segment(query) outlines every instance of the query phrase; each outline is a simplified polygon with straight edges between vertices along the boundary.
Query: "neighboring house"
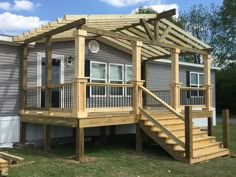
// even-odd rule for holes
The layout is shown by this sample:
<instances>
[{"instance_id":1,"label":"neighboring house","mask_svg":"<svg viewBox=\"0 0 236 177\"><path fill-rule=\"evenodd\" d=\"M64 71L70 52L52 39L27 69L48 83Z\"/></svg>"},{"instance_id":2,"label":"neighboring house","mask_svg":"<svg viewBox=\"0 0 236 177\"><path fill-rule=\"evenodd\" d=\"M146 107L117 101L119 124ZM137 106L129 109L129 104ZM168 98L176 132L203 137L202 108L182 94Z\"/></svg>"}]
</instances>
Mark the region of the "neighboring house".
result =
<instances>
[{"instance_id":1,"label":"neighboring house","mask_svg":"<svg viewBox=\"0 0 236 177\"><path fill-rule=\"evenodd\" d=\"M68 15L18 36L0 38L0 69L1 79L0 92L1 96L0 119L1 143L33 141L44 138L44 150L50 150L50 138L66 137L74 135L76 139L76 159L81 160L84 156L84 137L108 134L119 134L136 133L136 150L142 150L143 132L160 145L171 155L178 160L190 163L195 163L205 160L229 154L229 150L220 146L212 136L212 126L215 122L215 72L217 68L211 67L211 59L209 52L210 46L204 43L165 19L174 14L175 9L158 14L106 15ZM204 61L204 65L185 63L179 62L179 55L188 55L194 53L201 54ZM191 114L183 113L187 104L194 108ZM192 127L192 118L199 118L206 117L200 120L194 120L194 127L187 132L187 127ZM208 126L208 132L200 130L202 126ZM210 147L213 151L206 151Z\"/></svg>"}]
</instances>

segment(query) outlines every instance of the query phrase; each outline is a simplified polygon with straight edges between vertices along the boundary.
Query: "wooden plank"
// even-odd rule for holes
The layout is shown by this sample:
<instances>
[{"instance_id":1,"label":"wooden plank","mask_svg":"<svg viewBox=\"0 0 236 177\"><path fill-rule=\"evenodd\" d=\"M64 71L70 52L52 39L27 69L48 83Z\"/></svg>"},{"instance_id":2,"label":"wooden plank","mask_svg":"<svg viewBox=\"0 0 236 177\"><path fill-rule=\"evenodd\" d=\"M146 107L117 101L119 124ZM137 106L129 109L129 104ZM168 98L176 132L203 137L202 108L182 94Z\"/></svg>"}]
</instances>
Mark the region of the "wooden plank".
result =
<instances>
[{"instance_id":1,"label":"wooden plank","mask_svg":"<svg viewBox=\"0 0 236 177\"><path fill-rule=\"evenodd\" d=\"M160 42L164 41L164 40L168 34L170 32L171 28L169 25L165 30L163 34L161 36L159 40Z\"/></svg>"},{"instance_id":2,"label":"wooden plank","mask_svg":"<svg viewBox=\"0 0 236 177\"><path fill-rule=\"evenodd\" d=\"M193 143L192 124L193 126L192 117L192 107L190 106L185 106L185 157L188 162L190 162L193 157Z\"/></svg>"},{"instance_id":3,"label":"wooden plank","mask_svg":"<svg viewBox=\"0 0 236 177\"><path fill-rule=\"evenodd\" d=\"M43 128L44 132L43 135L44 133L44 151L48 152L49 151L51 150L51 126L46 124L44 124L44 130Z\"/></svg>"},{"instance_id":4,"label":"wooden plank","mask_svg":"<svg viewBox=\"0 0 236 177\"><path fill-rule=\"evenodd\" d=\"M212 111L204 110L200 110L202 111L193 111L192 113L192 117L195 118L203 118L212 117Z\"/></svg>"},{"instance_id":5,"label":"wooden plank","mask_svg":"<svg viewBox=\"0 0 236 177\"><path fill-rule=\"evenodd\" d=\"M224 109L225 110L222 110L223 126L222 125L223 129L223 147L225 148L229 148L230 146L230 137L229 122L229 111L228 109Z\"/></svg>"},{"instance_id":6,"label":"wooden plank","mask_svg":"<svg viewBox=\"0 0 236 177\"><path fill-rule=\"evenodd\" d=\"M155 20L154 23L154 36L157 41L159 41L160 34L159 33L160 26L159 25L159 20Z\"/></svg>"},{"instance_id":7,"label":"wooden plank","mask_svg":"<svg viewBox=\"0 0 236 177\"><path fill-rule=\"evenodd\" d=\"M136 151L139 153L143 152L143 133L139 125L139 123L136 123Z\"/></svg>"},{"instance_id":8,"label":"wooden plank","mask_svg":"<svg viewBox=\"0 0 236 177\"><path fill-rule=\"evenodd\" d=\"M21 162L24 161L24 158L17 156L9 154L4 152L0 152L0 158L1 156L4 160L4 157L10 159L11 159L17 162Z\"/></svg>"},{"instance_id":9,"label":"wooden plank","mask_svg":"<svg viewBox=\"0 0 236 177\"><path fill-rule=\"evenodd\" d=\"M87 118L80 119L80 126L81 128L96 127L105 126L116 125L120 125L133 124L137 123L137 119L136 115L135 115L123 114L125 115L107 116L102 116Z\"/></svg>"},{"instance_id":10,"label":"wooden plank","mask_svg":"<svg viewBox=\"0 0 236 177\"><path fill-rule=\"evenodd\" d=\"M147 34L151 40L155 40L154 36L151 30L148 25L146 20L144 19L140 19L140 21L144 28Z\"/></svg>"},{"instance_id":11,"label":"wooden plank","mask_svg":"<svg viewBox=\"0 0 236 177\"><path fill-rule=\"evenodd\" d=\"M70 30L70 29L79 27L87 22L84 20L86 19L82 18L80 19L75 21L67 24L63 26L57 28L47 32L45 32L36 36L34 36L25 40L24 43L26 44L40 40L48 36L51 36L56 34L61 33L65 31Z\"/></svg>"},{"instance_id":12,"label":"wooden plank","mask_svg":"<svg viewBox=\"0 0 236 177\"><path fill-rule=\"evenodd\" d=\"M76 160L79 161L83 160L84 156L84 128L82 128L80 127L80 123L78 119L78 125L76 127Z\"/></svg>"}]
</instances>

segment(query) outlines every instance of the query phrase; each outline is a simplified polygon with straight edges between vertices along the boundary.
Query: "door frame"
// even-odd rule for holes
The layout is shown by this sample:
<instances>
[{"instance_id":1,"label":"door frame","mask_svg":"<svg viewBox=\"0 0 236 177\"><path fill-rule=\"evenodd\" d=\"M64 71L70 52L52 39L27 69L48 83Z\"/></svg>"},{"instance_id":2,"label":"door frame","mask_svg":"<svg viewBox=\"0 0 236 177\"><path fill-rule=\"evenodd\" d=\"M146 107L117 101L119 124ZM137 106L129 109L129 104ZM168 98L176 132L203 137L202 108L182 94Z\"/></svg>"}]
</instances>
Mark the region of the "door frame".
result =
<instances>
[{"instance_id":1,"label":"door frame","mask_svg":"<svg viewBox=\"0 0 236 177\"><path fill-rule=\"evenodd\" d=\"M37 87L41 87L42 85L42 58L45 58L46 57L45 53L39 52L37 52ZM64 55L52 54L52 59L55 59L60 60L60 84L63 84L64 82L64 69L65 65L64 60L65 56ZM41 107L41 89L37 89L37 107ZM60 102L61 106L64 102L64 97L62 96L61 103ZM61 95L63 94L62 92Z\"/></svg>"}]
</instances>

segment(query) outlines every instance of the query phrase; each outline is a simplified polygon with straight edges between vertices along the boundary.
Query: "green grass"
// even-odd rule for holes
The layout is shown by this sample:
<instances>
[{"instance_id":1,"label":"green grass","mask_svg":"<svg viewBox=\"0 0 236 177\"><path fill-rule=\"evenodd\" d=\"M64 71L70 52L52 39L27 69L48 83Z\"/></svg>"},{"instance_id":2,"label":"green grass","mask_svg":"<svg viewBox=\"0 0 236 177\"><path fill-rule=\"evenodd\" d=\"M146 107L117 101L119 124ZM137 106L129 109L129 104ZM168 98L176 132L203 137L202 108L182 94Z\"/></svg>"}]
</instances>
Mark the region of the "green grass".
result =
<instances>
[{"instance_id":1,"label":"green grass","mask_svg":"<svg viewBox=\"0 0 236 177\"><path fill-rule=\"evenodd\" d=\"M146 146L144 153L138 155L132 147L127 147L125 143L118 145L92 145L86 146L86 156L94 157L95 161L80 163L75 163L72 161L61 160L65 157L73 155L74 149L74 145L58 145L52 148L52 153L45 153L38 149L9 149L8 151L13 154L18 155L25 158L25 161L36 161L33 164L25 166L10 168L9 177L85 177L138 177L136 176L145 177L163 177L167 176L188 177L228 177L235 176L236 162L236 158L225 157L209 160L211 161L190 165L176 161L172 158L163 150L158 146ZM231 125L231 148L234 153L236 153L236 125ZM221 127L218 126L213 129L215 134L221 141Z\"/></svg>"}]
</instances>

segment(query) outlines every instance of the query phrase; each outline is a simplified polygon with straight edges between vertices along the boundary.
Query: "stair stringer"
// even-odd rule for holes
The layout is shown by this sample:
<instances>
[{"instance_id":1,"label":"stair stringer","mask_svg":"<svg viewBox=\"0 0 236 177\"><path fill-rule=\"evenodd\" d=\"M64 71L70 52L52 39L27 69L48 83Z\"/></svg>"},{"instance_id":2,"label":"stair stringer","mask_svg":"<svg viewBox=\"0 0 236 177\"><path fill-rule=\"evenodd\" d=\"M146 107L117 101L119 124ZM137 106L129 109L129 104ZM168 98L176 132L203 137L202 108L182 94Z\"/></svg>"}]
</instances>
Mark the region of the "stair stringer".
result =
<instances>
[{"instance_id":1,"label":"stair stringer","mask_svg":"<svg viewBox=\"0 0 236 177\"><path fill-rule=\"evenodd\" d=\"M151 131L151 128L146 126L145 126L143 121L139 121L139 125L140 127L143 131L144 132L158 144L167 152L174 158L179 161L185 162L184 153L186 152L182 151L174 151L172 147L169 145L165 143L165 139L162 138L158 136L158 133Z\"/></svg>"}]
</instances>

